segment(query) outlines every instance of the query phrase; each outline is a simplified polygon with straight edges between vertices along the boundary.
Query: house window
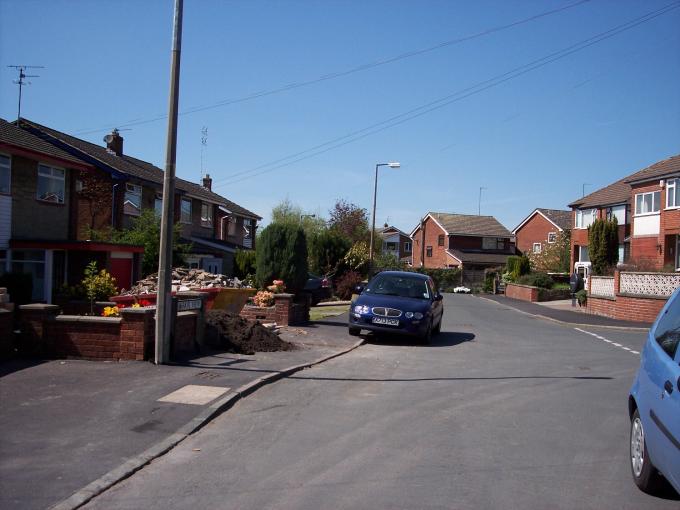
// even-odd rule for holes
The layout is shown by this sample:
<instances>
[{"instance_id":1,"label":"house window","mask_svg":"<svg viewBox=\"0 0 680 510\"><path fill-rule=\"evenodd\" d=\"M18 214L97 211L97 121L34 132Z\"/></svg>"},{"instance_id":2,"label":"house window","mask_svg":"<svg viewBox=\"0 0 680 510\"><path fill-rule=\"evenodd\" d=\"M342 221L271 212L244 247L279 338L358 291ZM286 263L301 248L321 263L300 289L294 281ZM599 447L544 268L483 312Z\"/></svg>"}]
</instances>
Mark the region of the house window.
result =
<instances>
[{"instance_id":1,"label":"house window","mask_svg":"<svg viewBox=\"0 0 680 510\"><path fill-rule=\"evenodd\" d=\"M577 208L576 215L575 228L583 229L587 228L595 221L596 217L596 209L586 209L582 210Z\"/></svg>"},{"instance_id":2,"label":"house window","mask_svg":"<svg viewBox=\"0 0 680 510\"><path fill-rule=\"evenodd\" d=\"M140 185L126 183L124 202L124 214L128 215L137 216L141 215L141 209L142 189Z\"/></svg>"},{"instance_id":3,"label":"house window","mask_svg":"<svg viewBox=\"0 0 680 510\"><path fill-rule=\"evenodd\" d=\"M485 250L494 250L498 247L497 246L496 238L486 238L486 237L482 239L482 248Z\"/></svg>"},{"instance_id":4,"label":"house window","mask_svg":"<svg viewBox=\"0 0 680 510\"><path fill-rule=\"evenodd\" d=\"M40 200L55 203L63 204L65 193L65 170L51 167L41 164L38 168L37 197Z\"/></svg>"},{"instance_id":5,"label":"house window","mask_svg":"<svg viewBox=\"0 0 680 510\"><path fill-rule=\"evenodd\" d=\"M432 257L432 246L427 246L426 249L426 257Z\"/></svg>"},{"instance_id":6,"label":"house window","mask_svg":"<svg viewBox=\"0 0 680 510\"><path fill-rule=\"evenodd\" d=\"M202 203L201 212L201 226L206 227L212 227L213 221L213 209L212 204Z\"/></svg>"},{"instance_id":7,"label":"house window","mask_svg":"<svg viewBox=\"0 0 680 510\"><path fill-rule=\"evenodd\" d=\"M162 215L162 194L160 193L156 193L154 202L154 206L155 214L159 217L163 216Z\"/></svg>"},{"instance_id":8,"label":"house window","mask_svg":"<svg viewBox=\"0 0 680 510\"><path fill-rule=\"evenodd\" d=\"M45 277L45 250L20 250L22 251L13 250L11 255L12 259L12 271L15 273L29 273L32 277L32 294L31 299L37 301L44 301Z\"/></svg>"},{"instance_id":9,"label":"house window","mask_svg":"<svg viewBox=\"0 0 680 510\"><path fill-rule=\"evenodd\" d=\"M635 195L636 198L635 203L636 206L635 213L637 215L653 214L660 211L660 191L656 191L654 192L640 193Z\"/></svg>"},{"instance_id":10,"label":"house window","mask_svg":"<svg viewBox=\"0 0 680 510\"><path fill-rule=\"evenodd\" d=\"M10 194L11 174L11 167L10 163L11 161L9 157L0 154L0 193Z\"/></svg>"},{"instance_id":11,"label":"house window","mask_svg":"<svg viewBox=\"0 0 680 510\"><path fill-rule=\"evenodd\" d=\"M496 243L497 241L497 249L500 250L505 250L505 239L501 238L497 238Z\"/></svg>"},{"instance_id":12,"label":"house window","mask_svg":"<svg viewBox=\"0 0 680 510\"><path fill-rule=\"evenodd\" d=\"M192 203L191 199L182 198L181 205L180 222L183 223L190 224L192 221Z\"/></svg>"},{"instance_id":13,"label":"house window","mask_svg":"<svg viewBox=\"0 0 680 510\"><path fill-rule=\"evenodd\" d=\"M607 219L611 221L615 218L617 221L618 225L626 225L626 209L627 209L626 205L620 205L608 208L607 207L606 215Z\"/></svg>"},{"instance_id":14,"label":"house window","mask_svg":"<svg viewBox=\"0 0 680 510\"><path fill-rule=\"evenodd\" d=\"M557 238L557 233L555 232L549 232L548 234L548 238L547 240L549 244L552 244L556 242Z\"/></svg>"},{"instance_id":15,"label":"house window","mask_svg":"<svg viewBox=\"0 0 680 510\"><path fill-rule=\"evenodd\" d=\"M536 254L540 254L542 249L542 244L540 243L533 243L533 253Z\"/></svg>"},{"instance_id":16,"label":"house window","mask_svg":"<svg viewBox=\"0 0 680 510\"><path fill-rule=\"evenodd\" d=\"M228 231L227 233L228 237L234 237L236 234L236 219L233 217L229 217L228 220Z\"/></svg>"},{"instance_id":17,"label":"house window","mask_svg":"<svg viewBox=\"0 0 680 510\"><path fill-rule=\"evenodd\" d=\"M666 190L666 207L669 208L680 207L680 198L677 193L677 187L679 179L672 179L667 181ZM1 188L1 181L0 183L0 188ZM0 193L2 190L0 189Z\"/></svg>"},{"instance_id":18,"label":"house window","mask_svg":"<svg viewBox=\"0 0 680 510\"><path fill-rule=\"evenodd\" d=\"M439 235L438 238L438 246L444 246L445 235Z\"/></svg>"},{"instance_id":19,"label":"house window","mask_svg":"<svg viewBox=\"0 0 680 510\"><path fill-rule=\"evenodd\" d=\"M243 222L244 235L243 238L243 246L247 248L252 248L252 233L251 229L252 225L252 219L244 219Z\"/></svg>"},{"instance_id":20,"label":"house window","mask_svg":"<svg viewBox=\"0 0 680 510\"><path fill-rule=\"evenodd\" d=\"M579 246L578 249L578 261L581 262L590 262L588 248L587 246Z\"/></svg>"},{"instance_id":21,"label":"house window","mask_svg":"<svg viewBox=\"0 0 680 510\"><path fill-rule=\"evenodd\" d=\"M412 251L412 243L410 242L404 242L404 252L407 253L411 253Z\"/></svg>"},{"instance_id":22,"label":"house window","mask_svg":"<svg viewBox=\"0 0 680 510\"><path fill-rule=\"evenodd\" d=\"M384 244L386 252L387 251L397 251L398 249L398 244L395 242L385 242Z\"/></svg>"}]
</instances>

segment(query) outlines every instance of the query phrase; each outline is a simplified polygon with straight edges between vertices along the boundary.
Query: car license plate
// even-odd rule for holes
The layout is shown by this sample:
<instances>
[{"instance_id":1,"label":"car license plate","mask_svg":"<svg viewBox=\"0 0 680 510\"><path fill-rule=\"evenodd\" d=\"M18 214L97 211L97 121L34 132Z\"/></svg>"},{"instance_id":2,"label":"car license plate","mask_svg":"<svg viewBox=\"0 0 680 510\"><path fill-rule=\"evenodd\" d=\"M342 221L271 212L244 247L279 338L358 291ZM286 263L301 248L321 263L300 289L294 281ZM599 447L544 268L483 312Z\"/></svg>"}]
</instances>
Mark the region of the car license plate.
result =
<instances>
[{"instance_id":1,"label":"car license plate","mask_svg":"<svg viewBox=\"0 0 680 510\"><path fill-rule=\"evenodd\" d=\"M372 318L372 323L381 325L398 326L399 324L399 320L397 319L393 319L377 317Z\"/></svg>"}]
</instances>

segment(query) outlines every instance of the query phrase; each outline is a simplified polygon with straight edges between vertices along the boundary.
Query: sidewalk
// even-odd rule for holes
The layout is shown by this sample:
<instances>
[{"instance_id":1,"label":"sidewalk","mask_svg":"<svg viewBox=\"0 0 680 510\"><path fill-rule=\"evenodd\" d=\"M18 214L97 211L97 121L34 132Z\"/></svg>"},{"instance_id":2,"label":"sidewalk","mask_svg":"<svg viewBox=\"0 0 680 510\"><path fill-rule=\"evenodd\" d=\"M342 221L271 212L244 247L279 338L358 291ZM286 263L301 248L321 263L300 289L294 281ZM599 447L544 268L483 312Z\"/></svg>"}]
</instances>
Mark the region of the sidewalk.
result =
<instances>
[{"instance_id":1,"label":"sidewalk","mask_svg":"<svg viewBox=\"0 0 680 510\"><path fill-rule=\"evenodd\" d=\"M362 340L347 335L346 315L301 327L283 328L281 338L299 345L300 349L283 352L261 353L251 356L226 353L213 353L190 359L181 364L157 366L147 362L97 362L74 360L29 361L17 360L0 363L0 508L45 509L71 498L61 508L74 508L121 477L127 476L170 448L241 398L263 385L321 360L341 354L357 346ZM183 393L170 395L182 388Z\"/></svg>"},{"instance_id":2,"label":"sidewalk","mask_svg":"<svg viewBox=\"0 0 680 510\"><path fill-rule=\"evenodd\" d=\"M538 303L534 303L526 301L509 298L502 295L483 294L480 298L491 300L503 305L511 307L525 313L542 317L565 323L577 325L625 328L649 329L650 324L638 322L626 321L614 319L597 315L589 314L583 311L579 311L578 304L575 311L570 305L570 301L566 301Z\"/></svg>"}]
</instances>

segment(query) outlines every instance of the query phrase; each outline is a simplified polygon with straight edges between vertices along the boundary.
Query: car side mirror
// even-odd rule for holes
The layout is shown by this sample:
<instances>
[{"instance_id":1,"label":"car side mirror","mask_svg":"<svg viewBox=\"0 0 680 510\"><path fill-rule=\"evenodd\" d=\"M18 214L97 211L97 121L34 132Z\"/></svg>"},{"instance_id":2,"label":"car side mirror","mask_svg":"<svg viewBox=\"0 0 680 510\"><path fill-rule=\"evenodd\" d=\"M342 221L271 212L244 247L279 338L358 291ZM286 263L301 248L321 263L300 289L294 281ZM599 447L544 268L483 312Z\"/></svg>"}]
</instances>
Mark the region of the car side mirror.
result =
<instances>
[{"instance_id":1,"label":"car side mirror","mask_svg":"<svg viewBox=\"0 0 680 510\"><path fill-rule=\"evenodd\" d=\"M358 286L357 284L354 290L356 294L361 294L364 290L365 287L363 285L359 284Z\"/></svg>"}]
</instances>

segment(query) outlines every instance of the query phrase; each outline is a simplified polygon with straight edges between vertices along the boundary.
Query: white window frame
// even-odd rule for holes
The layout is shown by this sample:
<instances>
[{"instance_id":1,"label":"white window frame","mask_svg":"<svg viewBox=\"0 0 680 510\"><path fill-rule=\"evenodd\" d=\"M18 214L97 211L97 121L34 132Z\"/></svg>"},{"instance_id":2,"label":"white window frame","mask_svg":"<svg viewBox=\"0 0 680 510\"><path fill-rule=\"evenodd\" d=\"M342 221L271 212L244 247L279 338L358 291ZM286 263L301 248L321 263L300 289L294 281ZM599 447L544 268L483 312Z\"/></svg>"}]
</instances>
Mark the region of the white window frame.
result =
<instances>
[{"instance_id":1,"label":"white window frame","mask_svg":"<svg viewBox=\"0 0 680 510\"><path fill-rule=\"evenodd\" d=\"M252 220L247 218L243 218L244 239L248 239L251 238L251 232Z\"/></svg>"},{"instance_id":2,"label":"white window frame","mask_svg":"<svg viewBox=\"0 0 680 510\"><path fill-rule=\"evenodd\" d=\"M404 242L404 252L407 253L411 253L412 251L412 243L410 242Z\"/></svg>"},{"instance_id":3,"label":"white window frame","mask_svg":"<svg viewBox=\"0 0 680 510\"><path fill-rule=\"evenodd\" d=\"M678 184L680 179L675 178L667 180L666 185L666 209L675 209L680 208L680 196L678 196ZM673 190L674 200L673 204L670 203L670 195L669 191L672 189Z\"/></svg>"},{"instance_id":4,"label":"white window frame","mask_svg":"<svg viewBox=\"0 0 680 510\"><path fill-rule=\"evenodd\" d=\"M211 203L202 202L201 207L201 226L206 227L213 227L213 207Z\"/></svg>"},{"instance_id":5,"label":"white window frame","mask_svg":"<svg viewBox=\"0 0 680 510\"><path fill-rule=\"evenodd\" d=\"M660 210L660 191L653 191L649 192L646 192L635 194L635 216L647 216L659 214ZM645 196L652 195L652 211L639 212L638 201L643 205L645 204Z\"/></svg>"},{"instance_id":6,"label":"white window frame","mask_svg":"<svg viewBox=\"0 0 680 510\"><path fill-rule=\"evenodd\" d=\"M163 196L162 193L157 193L155 194L154 203L154 209L155 213L158 217L162 216L162 200Z\"/></svg>"},{"instance_id":7,"label":"white window frame","mask_svg":"<svg viewBox=\"0 0 680 510\"><path fill-rule=\"evenodd\" d=\"M0 175L1 177L5 168L7 172L7 190L5 191L0 187L0 194L11 194L11 177L12 173L11 171L12 163L12 159L10 155L2 154L0 152ZM7 158L7 163L5 164L2 158ZM2 185L2 180L0 176L0 186Z\"/></svg>"},{"instance_id":8,"label":"white window frame","mask_svg":"<svg viewBox=\"0 0 680 510\"><path fill-rule=\"evenodd\" d=\"M532 251L535 254L540 254L542 251L542 243L538 242L534 242L533 244Z\"/></svg>"},{"instance_id":9,"label":"white window frame","mask_svg":"<svg viewBox=\"0 0 680 510\"><path fill-rule=\"evenodd\" d=\"M65 177L66 171L62 168L50 166L39 162L37 172L36 195L37 200L44 202L55 204L65 204ZM61 198L56 201L52 200L48 200L39 196L39 185L41 178L51 180L61 184L61 191L62 195Z\"/></svg>"},{"instance_id":10,"label":"white window frame","mask_svg":"<svg viewBox=\"0 0 680 510\"><path fill-rule=\"evenodd\" d=\"M575 229L587 229L595 220L597 216L597 208L591 208L589 209L577 209L575 216ZM584 223L588 220L588 216L590 219L588 223Z\"/></svg>"},{"instance_id":11,"label":"white window frame","mask_svg":"<svg viewBox=\"0 0 680 510\"><path fill-rule=\"evenodd\" d=\"M180 201L180 223L187 224L192 224L192 200L189 198L182 198ZM185 214L185 210L183 206L186 202L189 205L188 210L188 220Z\"/></svg>"},{"instance_id":12,"label":"white window frame","mask_svg":"<svg viewBox=\"0 0 680 510\"><path fill-rule=\"evenodd\" d=\"M140 185L129 183L125 183L124 204L129 201L133 206L137 207L137 212L125 212L125 206L123 207L125 215L132 216L140 216L142 207L142 186ZM135 204L132 198L137 198L139 205Z\"/></svg>"},{"instance_id":13,"label":"white window frame","mask_svg":"<svg viewBox=\"0 0 680 510\"><path fill-rule=\"evenodd\" d=\"M557 238L557 232L549 232L547 237L547 241L549 244L553 244L556 242Z\"/></svg>"}]
</instances>

